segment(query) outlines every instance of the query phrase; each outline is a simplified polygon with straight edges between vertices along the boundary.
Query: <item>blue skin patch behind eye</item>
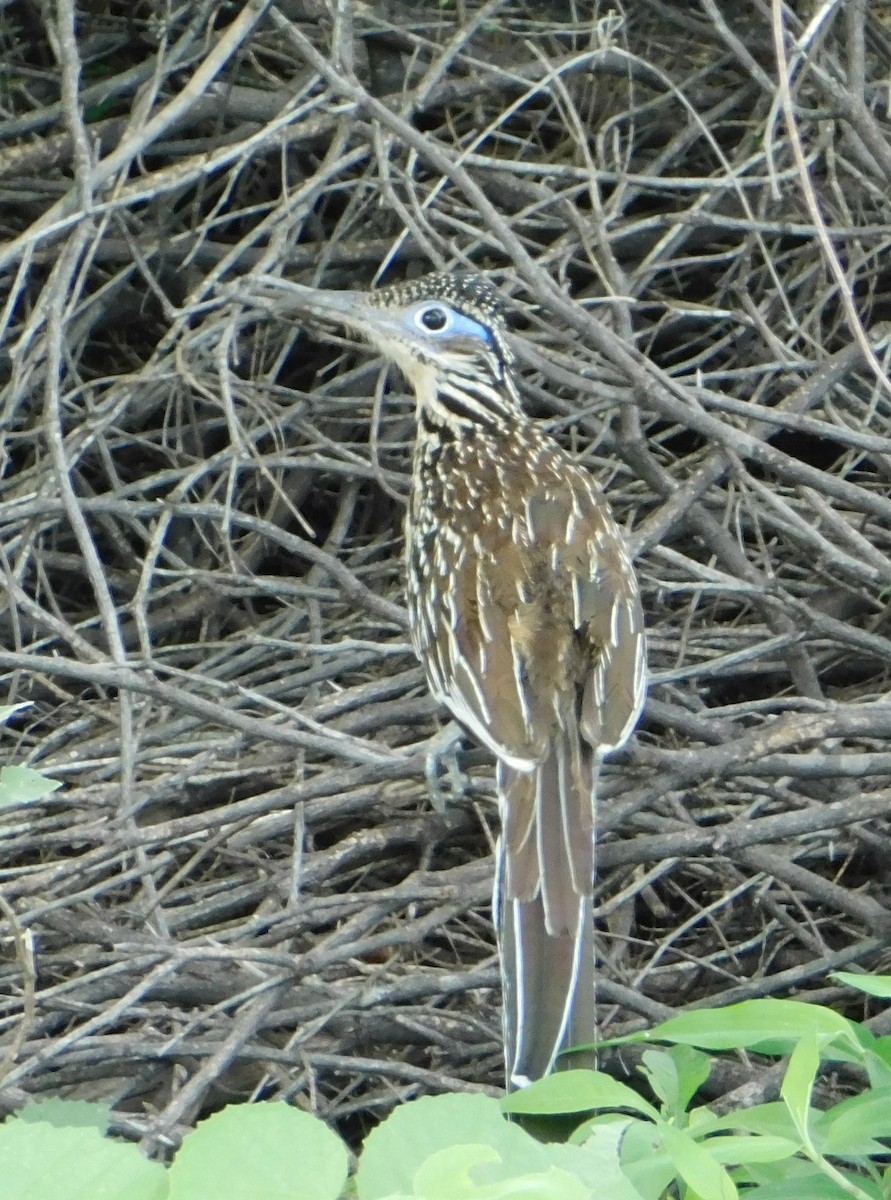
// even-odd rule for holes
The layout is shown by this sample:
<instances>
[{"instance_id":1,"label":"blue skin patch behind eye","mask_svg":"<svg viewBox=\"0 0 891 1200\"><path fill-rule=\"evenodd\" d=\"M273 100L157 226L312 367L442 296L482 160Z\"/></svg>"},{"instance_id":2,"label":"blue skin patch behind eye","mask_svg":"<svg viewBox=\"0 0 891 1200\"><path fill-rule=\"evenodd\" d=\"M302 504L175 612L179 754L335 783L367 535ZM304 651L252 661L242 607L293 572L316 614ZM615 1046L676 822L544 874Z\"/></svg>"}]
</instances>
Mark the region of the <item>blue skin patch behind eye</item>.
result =
<instances>
[{"instance_id":1,"label":"blue skin patch behind eye","mask_svg":"<svg viewBox=\"0 0 891 1200\"><path fill-rule=\"evenodd\" d=\"M490 331L483 325L446 304L432 301L427 301L419 305L414 306L405 313L404 321L414 329L419 329L427 336L433 339L459 336L474 338L491 347L495 343ZM441 329L427 329L418 323L419 314L428 309L436 309L448 315L448 319Z\"/></svg>"},{"instance_id":2,"label":"blue skin patch behind eye","mask_svg":"<svg viewBox=\"0 0 891 1200\"><path fill-rule=\"evenodd\" d=\"M472 319L452 309L453 316L451 326L445 332L478 338L488 344L492 344L492 337L490 331L484 326Z\"/></svg>"}]
</instances>

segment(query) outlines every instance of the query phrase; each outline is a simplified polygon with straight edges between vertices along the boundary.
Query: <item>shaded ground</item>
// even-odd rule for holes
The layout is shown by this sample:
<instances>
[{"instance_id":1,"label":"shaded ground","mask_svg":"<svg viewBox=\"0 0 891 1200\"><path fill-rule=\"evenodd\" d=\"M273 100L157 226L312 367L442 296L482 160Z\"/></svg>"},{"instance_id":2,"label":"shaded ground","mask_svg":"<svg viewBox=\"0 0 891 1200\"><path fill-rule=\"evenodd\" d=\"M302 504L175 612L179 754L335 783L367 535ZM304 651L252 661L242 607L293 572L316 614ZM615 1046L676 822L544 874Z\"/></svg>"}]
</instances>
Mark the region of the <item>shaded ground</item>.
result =
<instances>
[{"instance_id":1,"label":"shaded ground","mask_svg":"<svg viewBox=\"0 0 891 1200\"><path fill-rule=\"evenodd\" d=\"M891 413L888 326L888 35L883 6L825 6L811 25L757 5L636 3L624 18L579 19L570 4L341 4L281 4L85 7L75 19L64 1L50 26L36 5L7 5L0 13L0 269L3 273L0 522L3 702L33 701L4 731L2 755L65 781L48 801L2 818L1 1104L58 1090L115 1101L123 1130L164 1147L210 1106L251 1095L294 1097L355 1135L399 1100L429 1089L499 1087L498 990L488 903L495 818L488 756L464 743L465 792L438 815L424 779L425 757L442 722L407 645L400 577L400 530L412 429L412 402L366 353L334 348L255 311L236 281L249 270L282 270L301 281L352 287L454 264L488 270L510 304L529 408L579 452L605 486L635 550L650 624L653 690L637 739L604 773L601 811L602 1031L611 1037L690 1006L775 994L845 1000L826 973L835 966L881 968L888 933L891 784ZM742 1064L715 1081L717 1089L745 1082Z\"/></svg>"}]
</instances>

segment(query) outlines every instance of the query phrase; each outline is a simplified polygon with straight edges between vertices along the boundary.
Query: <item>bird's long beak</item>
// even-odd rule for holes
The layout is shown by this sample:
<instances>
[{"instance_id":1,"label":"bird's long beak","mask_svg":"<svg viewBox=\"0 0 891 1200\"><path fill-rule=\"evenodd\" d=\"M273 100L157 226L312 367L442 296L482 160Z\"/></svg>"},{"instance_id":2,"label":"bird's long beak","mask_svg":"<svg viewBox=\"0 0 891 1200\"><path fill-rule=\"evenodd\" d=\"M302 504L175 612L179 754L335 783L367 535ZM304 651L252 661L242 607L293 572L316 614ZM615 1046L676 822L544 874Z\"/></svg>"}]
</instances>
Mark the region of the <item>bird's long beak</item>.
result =
<instances>
[{"instance_id":1,"label":"bird's long beak","mask_svg":"<svg viewBox=\"0 0 891 1200\"><path fill-rule=\"evenodd\" d=\"M236 294L239 298L268 310L278 317L300 316L328 326L334 324L352 334L374 341L385 337L393 322L386 312L370 304L365 293L360 291L315 289L274 276L262 274L252 274L242 278L237 285Z\"/></svg>"}]
</instances>

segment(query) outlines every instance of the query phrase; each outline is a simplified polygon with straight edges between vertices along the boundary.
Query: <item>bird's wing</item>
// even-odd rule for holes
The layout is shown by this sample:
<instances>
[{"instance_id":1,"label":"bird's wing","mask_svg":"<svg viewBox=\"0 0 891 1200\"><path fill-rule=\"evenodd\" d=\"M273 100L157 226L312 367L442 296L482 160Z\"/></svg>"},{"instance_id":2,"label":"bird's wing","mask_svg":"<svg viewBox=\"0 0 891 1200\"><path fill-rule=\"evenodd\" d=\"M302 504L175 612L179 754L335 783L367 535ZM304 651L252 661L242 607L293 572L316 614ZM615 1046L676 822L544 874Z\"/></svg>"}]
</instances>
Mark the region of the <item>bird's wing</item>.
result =
<instances>
[{"instance_id":1,"label":"bird's wing","mask_svg":"<svg viewBox=\"0 0 891 1200\"><path fill-rule=\"evenodd\" d=\"M534 625L539 608L534 601L527 553L508 530L492 526L456 540L456 558L450 565L451 586L444 589L437 621L431 623L432 637L423 654L432 691L499 758L522 771L532 769L545 753L553 721L551 713L543 711L537 692L529 686L530 655L527 640L535 633L523 623Z\"/></svg>"},{"instance_id":2,"label":"bird's wing","mask_svg":"<svg viewBox=\"0 0 891 1200\"><path fill-rule=\"evenodd\" d=\"M604 568L605 579L597 586L590 585L582 590L583 637L588 643L591 664L582 695L579 723L582 734L599 758L622 746L631 734L639 718L645 700L647 676L644 620L636 579L624 549L619 547L620 552L615 561L607 562Z\"/></svg>"},{"instance_id":3,"label":"bird's wing","mask_svg":"<svg viewBox=\"0 0 891 1200\"><path fill-rule=\"evenodd\" d=\"M518 495L503 498L502 520L470 514L451 542L450 585L442 590L441 611L429 625L429 643L420 648L434 694L500 759L519 770L530 770L543 759L558 729L574 721L598 757L623 744L633 728L644 700L645 658L643 619L635 576L619 531L586 471L566 463L565 477L545 486L517 487Z\"/></svg>"},{"instance_id":4,"label":"bird's wing","mask_svg":"<svg viewBox=\"0 0 891 1200\"><path fill-rule=\"evenodd\" d=\"M537 543L554 547L559 566L554 575L571 594L571 622L575 639L575 661L571 668L574 682L579 689L577 718L582 734L598 758L621 746L630 735L638 719L645 698L646 678L646 650L643 615L636 577L620 531L592 480L580 468L572 486L554 492L534 494L526 502Z\"/></svg>"}]
</instances>

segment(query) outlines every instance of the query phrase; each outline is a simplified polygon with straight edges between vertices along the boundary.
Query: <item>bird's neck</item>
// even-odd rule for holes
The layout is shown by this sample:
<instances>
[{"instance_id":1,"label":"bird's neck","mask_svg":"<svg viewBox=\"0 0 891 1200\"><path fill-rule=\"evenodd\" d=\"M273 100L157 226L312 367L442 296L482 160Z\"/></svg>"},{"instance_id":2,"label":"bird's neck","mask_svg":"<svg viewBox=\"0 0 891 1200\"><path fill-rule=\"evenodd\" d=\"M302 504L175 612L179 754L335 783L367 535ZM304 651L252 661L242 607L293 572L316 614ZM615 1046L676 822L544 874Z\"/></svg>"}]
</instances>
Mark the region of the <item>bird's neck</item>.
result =
<instances>
[{"instance_id":1,"label":"bird's neck","mask_svg":"<svg viewBox=\"0 0 891 1200\"><path fill-rule=\"evenodd\" d=\"M417 401L419 437L461 438L476 430L483 430L494 434L508 429L518 421L525 421L517 392L509 376L499 380L478 373L464 372L458 368L447 370L430 366L414 374L412 379Z\"/></svg>"}]
</instances>

